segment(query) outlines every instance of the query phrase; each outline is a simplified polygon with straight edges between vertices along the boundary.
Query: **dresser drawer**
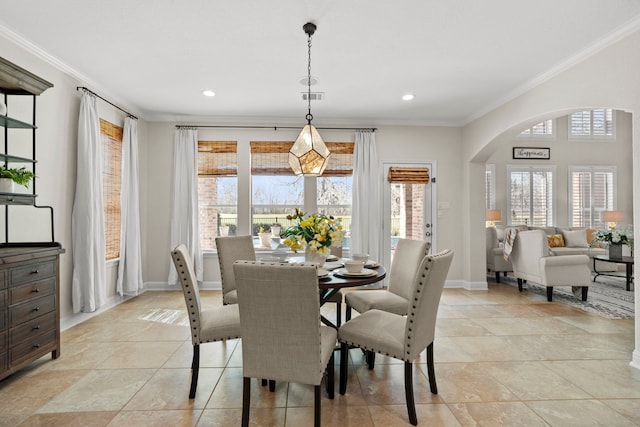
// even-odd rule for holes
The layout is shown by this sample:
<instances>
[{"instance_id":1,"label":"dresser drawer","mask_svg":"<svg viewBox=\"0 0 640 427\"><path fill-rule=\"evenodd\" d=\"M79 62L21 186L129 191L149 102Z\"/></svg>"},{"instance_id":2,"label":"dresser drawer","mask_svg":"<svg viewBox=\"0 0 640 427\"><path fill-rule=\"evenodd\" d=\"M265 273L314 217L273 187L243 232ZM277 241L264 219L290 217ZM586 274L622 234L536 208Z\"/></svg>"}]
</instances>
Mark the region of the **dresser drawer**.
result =
<instances>
[{"instance_id":1,"label":"dresser drawer","mask_svg":"<svg viewBox=\"0 0 640 427\"><path fill-rule=\"evenodd\" d=\"M6 371L8 368L8 353L1 353L0 356L0 372Z\"/></svg>"},{"instance_id":2,"label":"dresser drawer","mask_svg":"<svg viewBox=\"0 0 640 427\"><path fill-rule=\"evenodd\" d=\"M0 290L5 289L8 285L6 278L6 270L0 270Z\"/></svg>"},{"instance_id":3,"label":"dresser drawer","mask_svg":"<svg viewBox=\"0 0 640 427\"><path fill-rule=\"evenodd\" d=\"M9 307L9 326L14 327L47 313L55 310L55 295L46 296L34 299L27 302Z\"/></svg>"},{"instance_id":4,"label":"dresser drawer","mask_svg":"<svg viewBox=\"0 0 640 427\"><path fill-rule=\"evenodd\" d=\"M55 260L50 260L52 261L40 262L31 264L16 268L10 269L10 281L12 286L24 283L38 281L42 279L55 276L56 270L56 264Z\"/></svg>"},{"instance_id":5,"label":"dresser drawer","mask_svg":"<svg viewBox=\"0 0 640 427\"><path fill-rule=\"evenodd\" d=\"M6 353L8 348L8 334L6 330L0 332L0 353Z\"/></svg>"},{"instance_id":6,"label":"dresser drawer","mask_svg":"<svg viewBox=\"0 0 640 427\"><path fill-rule=\"evenodd\" d=\"M12 305L26 301L30 299L53 294L55 290L55 285L56 281L54 277L45 280L14 287L9 289L9 304Z\"/></svg>"},{"instance_id":7,"label":"dresser drawer","mask_svg":"<svg viewBox=\"0 0 640 427\"><path fill-rule=\"evenodd\" d=\"M27 340L19 345L10 349L9 352L9 366L12 367L20 364L26 360L35 358L36 356L45 354L53 350L55 346L56 331L54 330Z\"/></svg>"},{"instance_id":8,"label":"dresser drawer","mask_svg":"<svg viewBox=\"0 0 640 427\"><path fill-rule=\"evenodd\" d=\"M14 347L24 341L29 340L39 335L56 329L56 323L55 312L51 312L20 325L9 330L9 347Z\"/></svg>"}]
</instances>

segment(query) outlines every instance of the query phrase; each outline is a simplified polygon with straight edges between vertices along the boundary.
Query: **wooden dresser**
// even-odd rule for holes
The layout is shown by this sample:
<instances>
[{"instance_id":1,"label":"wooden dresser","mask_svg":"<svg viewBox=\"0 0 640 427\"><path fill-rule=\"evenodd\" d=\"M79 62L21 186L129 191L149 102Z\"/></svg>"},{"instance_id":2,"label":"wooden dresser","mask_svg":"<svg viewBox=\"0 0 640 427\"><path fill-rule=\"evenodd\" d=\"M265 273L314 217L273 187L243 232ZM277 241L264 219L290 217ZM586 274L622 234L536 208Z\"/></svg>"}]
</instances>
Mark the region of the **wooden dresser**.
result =
<instances>
[{"instance_id":1,"label":"wooden dresser","mask_svg":"<svg viewBox=\"0 0 640 427\"><path fill-rule=\"evenodd\" d=\"M59 275L59 257L64 251L57 242L48 246L28 246L0 248L0 379L4 378L51 351L54 360L60 355Z\"/></svg>"}]
</instances>

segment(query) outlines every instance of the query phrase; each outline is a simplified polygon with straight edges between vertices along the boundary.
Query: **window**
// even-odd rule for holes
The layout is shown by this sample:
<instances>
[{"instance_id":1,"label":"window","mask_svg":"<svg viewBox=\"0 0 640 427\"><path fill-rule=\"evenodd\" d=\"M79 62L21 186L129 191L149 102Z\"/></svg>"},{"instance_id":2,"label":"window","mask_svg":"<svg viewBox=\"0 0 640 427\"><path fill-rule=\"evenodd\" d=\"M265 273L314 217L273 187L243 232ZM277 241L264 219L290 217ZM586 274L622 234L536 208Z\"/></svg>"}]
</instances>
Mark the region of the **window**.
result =
<instances>
[{"instance_id":1,"label":"window","mask_svg":"<svg viewBox=\"0 0 640 427\"><path fill-rule=\"evenodd\" d=\"M496 202L495 198L496 194L495 175L496 175L495 168L495 164L487 164L485 174L485 184L486 206L486 210L491 210L496 209Z\"/></svg>"},{"instance_id":2,"label":"window","mask_svg":"<svg viewBox=\"0 0 640 427\"><path fill-rule=\"evenodd\" d=\"M237 141L198 141L198 185L199 207L199 219L201 246L203 250L215 250L215 236L235 235L237 228L237 210L238 192L237 169Z\"/></svg>"},{"instance_id":3,"label":"window","mask_svg":"<svg viewBox=\"0 0 640 427\"><path fill-rule=\"evenodd\" d=\"M278 142L260 141L250 143L251 153L251 163L252 185L251 193L252 213L252 234L256 235L262 226L266 231L271 225L277 223L285 228L292 225L285 217L296 208L302 208L304 204L304 177L294 175L288 163L288 154L293 142Z\"/></svg>"},{"instance_id":4,"label":"window","mask_svg":"<svg viewBox=\"0 0 640 427\"><path fill-rule=\"evenodd\" d=\"M102 177L105 223L105 235L106 245L105 250L106 260L113 260L119 258L121 223L121 207L120 203L121 189L122 159L122 150L123 128L101 119L100 120L100 128L102 148L103 168L103 179Z\"/></svg>"},{"instance_id":5,"label":"window","mask_svg":"<svg viewBox=\"0 0 640 427\"><path fill-rule=\"evenodd\" d=\"M533 126L525 130L520 133L519 138L551 138L555 137L554 120L552 119L548 119Z\"/></svg>"},{"instance_id":6,"label":"window","mask_svg":"<svg viewBox=\"0 0 640 427\"><path fill-rule=\"evenodd\" d=\"M616 200L616 166L600 166L596 167L582 166L569 166L569 212L571 225L577 227L605 228L606 224L601 219L601 212L615 210Z\"/></svg>"},{"instance_id":7,"label":"window","mask_svg":"<svg viewBox=\"0 0 640 427\"><path fill-rule=\"evenodd\" d=\"M612 109L595 109L576 112L569 116L569 139L587 139L610 140L614 138L614 115Z\"/></svg>"},{"instance_id":8,"label":"window","mask_svg":"<svg viewBox=\"0 0 640 427\"><path fill-rule=\"evenodd\" d=\"M554 183L555 167L524 167L508 166L509 185L508 210L508 224L524 224L536 226L550 226L554 224Z\"/></svg>"}]
</instances>

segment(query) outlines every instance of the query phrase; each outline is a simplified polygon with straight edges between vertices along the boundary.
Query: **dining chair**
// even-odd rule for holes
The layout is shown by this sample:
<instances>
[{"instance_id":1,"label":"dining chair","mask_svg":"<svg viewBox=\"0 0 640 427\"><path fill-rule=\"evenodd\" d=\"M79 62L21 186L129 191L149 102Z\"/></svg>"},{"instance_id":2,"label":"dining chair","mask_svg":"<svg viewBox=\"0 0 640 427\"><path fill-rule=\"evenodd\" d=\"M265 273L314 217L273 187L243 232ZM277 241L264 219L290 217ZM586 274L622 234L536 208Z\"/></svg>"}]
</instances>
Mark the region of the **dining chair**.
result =
<instances>
[{"instance_id":1,"label":"dining chair","mask_svg":"<svg viewBox=\"0 0 640 427\"><path fill-rule=\"evenodd\" d=\"M372 309L376 309L400 315L407 315L414 277L421 261L428 252L431 246L430 242L408 239L399 239L394 255L389 274L389 284L387 289L365 290L352 291L345 294L345 301L346 305L345 320L350 321L352 313L352 308L361 313ZM367 361L369 369L373 369L375 362L375 353L367 352Z\"/></svg>"},{"instance_id":2,"label":"dining chair","mask_svg":"<svg viewBox=\"0 0 640 427\"><path fill-rule=\"evenodd\" d=\"M195 398L199 372L200 344L210 342L239 338L241 334L239 310L237 305L229 305L206 309L202 309L198 285L191 258L185 245L180 243L171 253L172 258L183 290L189 321L190 333L193 346L193 355L191 367L192 374L189 399Z\"/></svg>"},{"instance_id":3,"label":"dining chair","mask_svg":"<svg viewBox=\"0 0 640 427\"><path fill-rule=\"evenodd\" d=\"M437 394L433 354L433 345L438 307L446 278L454 253L448 249L437 254L424 256L410 287L410 307L406 316L375 309L370 310L344 323L338 330L338 340L341 344L340 365L340 394L345 394L347 386L348 362L348 347L356 347L378 353L404 361L406 402L410 423L417 426L417 419L413 391L413 361L426 349L428 374L431 393Z\"/></svg>"},{"instance_id":4,"label":"dining chair","mask_svg":"<svg viewBox=\"0 0 640 427\"><path fill-rule=\"evenodd\" d=\"M326 387L329 399L334 398L334 368L333 355L336 344L337 330L320 324L320 305L319 301L317 271L314 266L294 265L282 263L265 263L245 261L238 261L233 265L236 280L242 337L243 399L242 426L249 426L251 378L269 378L276 381L294 382L314 385L314 426L320 426L321 384L325 370L327 375ZM283 310L283 305L289 308Z\"/></svg>"},{"instance_id":5,"label":"dining chair","mask_svg":"<svg viewBox=\"0 0 640 427\"><path fill-rule=\"evenodd\" d=\"M216 237L215 239L218 257L223 295L223 304L237 304L237 297L236 286L233 267L233 263L238 260L246 260L255 261L256 257L253 240L252 236L247 235L245 236L236 236Z\"/></svg>"}]
</instances>

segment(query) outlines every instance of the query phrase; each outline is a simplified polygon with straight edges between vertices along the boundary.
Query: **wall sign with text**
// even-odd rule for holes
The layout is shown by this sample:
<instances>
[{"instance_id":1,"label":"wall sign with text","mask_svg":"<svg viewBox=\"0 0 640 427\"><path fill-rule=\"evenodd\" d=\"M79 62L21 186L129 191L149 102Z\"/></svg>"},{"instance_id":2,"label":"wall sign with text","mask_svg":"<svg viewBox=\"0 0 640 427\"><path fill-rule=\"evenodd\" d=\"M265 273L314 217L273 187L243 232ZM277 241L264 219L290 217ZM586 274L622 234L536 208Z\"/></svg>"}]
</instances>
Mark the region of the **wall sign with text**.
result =
<instances>
[{"instance_id":1,"label":"wall sign with text","mask_svg":"<svg viewBox=\"0 0 640 427\"><path fill-rule=\"evenodd\" d=\"M550 148L521 147L513 147L513 159L531 159L550 160Z\"/></svg>"}]
</instances>

